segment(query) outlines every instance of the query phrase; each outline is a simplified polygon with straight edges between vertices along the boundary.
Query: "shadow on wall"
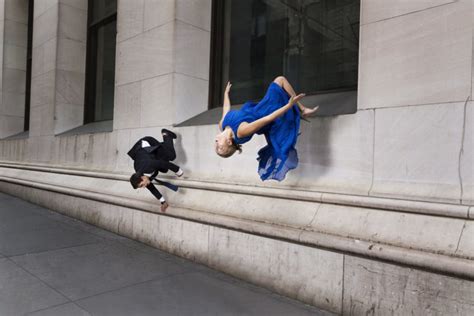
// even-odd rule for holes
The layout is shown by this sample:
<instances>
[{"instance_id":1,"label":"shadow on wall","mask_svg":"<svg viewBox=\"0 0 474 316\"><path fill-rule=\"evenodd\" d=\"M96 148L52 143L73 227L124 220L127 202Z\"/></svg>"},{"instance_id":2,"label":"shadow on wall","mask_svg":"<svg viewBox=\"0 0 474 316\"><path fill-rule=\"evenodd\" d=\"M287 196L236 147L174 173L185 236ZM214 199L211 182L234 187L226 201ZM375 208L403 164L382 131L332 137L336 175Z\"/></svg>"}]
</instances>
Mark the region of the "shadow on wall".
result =
<instances>
[{"instance_id":1,"label":"shadow on wall","mask_svg":"<svg viewBox=\"0 0 474 316\"><path fill-rule=\"evenodd\" d=\"M297 179L292 186L300 186L300 180L305 178L303 175L311 174L319 176L325 175L331 167L331 155L330 136L333 123L335 117L317 117L310 119L310 122L302 121L300 129L301 134L299 137L297 147L299 160L299 164L296 170L292 173ZM306 106L311 106L308 102Z\"/></svg>"},{"instance_id":2,"label":"shadow on wall","mask_svg":"<svg viewBox=\"0 0 474 316\"><path fill-rule=\"evenodd\" d=\"M175 162L179 165L182 166L186 165L187 161L187 157L186 152L182 143L182 135L179 133L177 133L178 137L174 140L176 156L177 158Z\"/></svg>"}]
</instances>

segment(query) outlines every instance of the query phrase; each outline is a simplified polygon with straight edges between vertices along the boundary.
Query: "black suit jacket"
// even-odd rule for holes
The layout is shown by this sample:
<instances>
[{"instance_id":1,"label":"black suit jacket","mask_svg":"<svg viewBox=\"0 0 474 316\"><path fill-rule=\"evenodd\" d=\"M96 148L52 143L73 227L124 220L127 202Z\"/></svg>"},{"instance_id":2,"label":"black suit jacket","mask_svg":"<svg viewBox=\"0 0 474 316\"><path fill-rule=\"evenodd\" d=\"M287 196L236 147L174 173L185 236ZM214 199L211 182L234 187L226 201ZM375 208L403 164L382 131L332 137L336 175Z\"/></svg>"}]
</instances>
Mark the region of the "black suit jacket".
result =
<instances>
[{"instance_id":1,"label":"black suit jacket","mask_svg":"<svg viewBox=\"0 0 474 316\"><path fill-rule=\"evenodd\" d=\"M153 155L160 146L162 146L160 142L154 138L150 136L145 136L137 141L131 149L129 150L127 154L135 161L138 157L140 152L140 150L144 150L147 154ZM142 148L141 143L143 140L148 142L151 146L149 147Z\"/></svg>"},{"instance_id":2,"label":"black suit jacket","mask_svg":"<svg viewBox=\"0 0 474 316\"><path fill-rule=\"evenodd\" d=\"M135 165L136 172L141 175L143 174L143 170L146 169L147 160L152 159L156 159L155 156L156 150L162 145L159 141L149 135L138 140L128 152L127 154L136 162ZM147 188L158 200L163 196L150 181L150 183ZM159 170L154 170L152 175L150 177L151 182L157 176ZM151 146L143 148L141 144L142 140L147 141Z\"/></svg>"}]
</instances>

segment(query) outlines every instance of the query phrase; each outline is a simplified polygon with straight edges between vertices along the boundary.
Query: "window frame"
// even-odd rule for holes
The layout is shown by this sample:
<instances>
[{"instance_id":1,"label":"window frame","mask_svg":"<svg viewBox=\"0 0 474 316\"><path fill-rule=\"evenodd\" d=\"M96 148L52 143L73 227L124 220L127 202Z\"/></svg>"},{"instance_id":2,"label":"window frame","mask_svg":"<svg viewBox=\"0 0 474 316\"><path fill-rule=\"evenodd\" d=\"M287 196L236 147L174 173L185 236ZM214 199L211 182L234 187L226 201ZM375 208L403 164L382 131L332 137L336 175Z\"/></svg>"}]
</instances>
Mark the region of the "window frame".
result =
<instances>
[{"instance_id":1,"label":"window frame","mask_svg":"<svg viewBox=\"0 0 474 316\"><path fill-rule=\"evenodd\" d=\"M33 34L34 12L34 0L28 0L28 8L27 31L27 46L26 67L25 94L24 129L23 127L24 132L29 131L30 123L31 92L32 72L32 54Z\"/></svg>"},{"instance_id":2,"label":"window frame","mask_svg":"<svg viewBox=\"0 0 474 316\"><path fill-rule=\"evenodd\" d=\"M210 110L221 107L224 93L225 82L223 82L224 56L224 43L225 15L225 0L212 0L211 27L211 43L209 85L208 109ZM357 85L327 90L311 91L305 91L306 96L322 96L353 91L358 91L358 80ZM360 43L360 33L359 35L359 45ZM359 59L357 67L359 68ZM238 106L243 104L234 104ZM359 22L360 20L360 12L359 14ZM248 100L251 101L258 101L256 100Z\"/></svg>"},{"instance_id":3,"label":"window frame","mask_svg":"<svg viewBox=\"0 0 474 316\"><path fill-rule=\"evenodd\" d=\"M93 11L93 2L96 0L88 0L87 34L86 51L86 76L85 81L84 114L84 124L104 121L108 120L95 120L96 96L96 92L97 78L96 74L97 68L97 60L98 34L98 30L103 26L114 21L117 23L117 11L106 16L99 20L94 22Z\"/></svg>"}]
</instances>

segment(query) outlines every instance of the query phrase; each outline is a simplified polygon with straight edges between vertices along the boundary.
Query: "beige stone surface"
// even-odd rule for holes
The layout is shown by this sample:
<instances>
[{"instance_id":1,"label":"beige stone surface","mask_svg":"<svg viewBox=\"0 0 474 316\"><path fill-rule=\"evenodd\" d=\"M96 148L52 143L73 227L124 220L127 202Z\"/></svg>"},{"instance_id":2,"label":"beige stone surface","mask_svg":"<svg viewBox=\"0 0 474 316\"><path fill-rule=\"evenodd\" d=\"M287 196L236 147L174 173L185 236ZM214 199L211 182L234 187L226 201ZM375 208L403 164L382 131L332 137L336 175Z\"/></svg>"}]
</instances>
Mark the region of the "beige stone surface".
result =
<instances>
[{"instance_id":1,"label":"beige stone surface","mask_svg":"<svg viewBox=\"0 0 474 316\"><path fill-rule=\"evenodd\" d=\"M88 0L59 0L59 3L63 4L79 9L83 10L87 10L88 4Z\"/></svg>"},{"instance_id":2,"label":"beige stone surface","mask_svg":"<svg viewBox=\"0 0 474 316\"><path fill-rule=\"evenodd\" d=\"M144 3L144 30L147 31L151 29L165 24L174 20L175 16L176 0L146 0Z\"/></svg>"},{"instance_id":3,"label":"beige stone surface","mask_svg":"<svg viewBox=\"0 0 474 316\"><path fill-rule=\"evenodd\" d=\"M2 138L16 134L22 131L23 131L24 118L21 116L22 117L14 116L7 116L3 115L1 116L0 117L0 127L1 125L0 134L0 138Z\"/></svg>"},{"instance_id":4,"label":"beige stone surface","mask_svg":"<svg viewBox=\"0 0 474 316\"><path fill-rule=\"evenodd\" d=\"M5 17L10 20L26 24L27 23L28 9L28 1L26 0L6 0L4 3Z\"/></svg>"},{"instance_id":5,"label":"beige stone surface","mask_svg":"<svg viewBox=\"0 0 474 316\"><path fill-rule=\"evenodd\" d=\"M175 122L179 123L206 111L208 108L208 97L209 81L185 75L176 72L173 77L174 83L173 87L174 91L174 106L176 110L176 117Z\"/></svg>"},{"instance_id":6,"label":"beige stone surface","mask_svg":"<svg viewBox=\"0 0 474 316\"><path fill-rule=\"evenodd\" d=\"M131 37L135 36L143 32L144 20L144 8L146 0L137 0L131 1L124 0L118 1L117 16L117 41L119 42Z\"/></svg>"},{"instance_id":7,"label":"beige stone surface","mask_svg":"<svg viewBox=\"0 0 474 316\"><path fill-rule=\"evenodd\" d=\"M116 80L116 84L120 85L151 78L173 72L173 51L174 23L171 22L164 25L157 27L121 42L117 43Z\"/></svg>"},{"instance_id":8,"label":"beige stone surface","mask_svg":"<svg viewBox=\"0 0 474 316\"><path fill-rule=\"evenodd\" d=\"M474 257L474 221L470 220L466 220L464 228L461 235L460 234L459 242L457 248L456 254L473 259Z\"/></svg>"},{"instance_id":9,"label":"beige stone surface","mask_svg":"<svg viewBox=\"0 0 474 316\"><path fill-rule=\"evenodd\" d=\"M62 2L59 6L59 37L65 38L76 41L81 42L85 44L87 37L87 12L85 9L81 9L68 5L62 4Z\"/></svg>"},{"instance_id":10,"label":"beige stone surface","mask_svg":"<svg viewBox=\"0 0 474 316\"><path fill-rule=\"evenodd\" d=\"M474 101L469 101L466 106L465 120L464 135L464 140L460 160L460 175L462 182L462 189L463 187L462 196L462 203L470 205L474 205L474 108Z\"/></svg>"},{"instance_id":11,"label":"beige stone surface","mask_svg":"<svg viewBox=\"0 0 474 316\"><path fill-rule=\"evenodd\" d=\"M154 246L171 253L176 254L189 259L204 263L208 263L209 241L209 234L210 226L183 220L177 220L169 217L159 216L158 225L154 227Z\"/></svg>"},{"instance_id":12,"label":"beige stone surface","mask_svg":"<svg viewBox=\"0 0 474 316\"><path fill-rule=\"evenodd\" d=\"M25 93L25 89L26 71L17 69L9 68L4 68L3 75L3 92L21 93Z\"/></svg>"},{"instance_id":13,"label":"beige stone surface","mask_svg":"<svg viewBox=\"0 0 474 316\"><path fill-rule=\"evenodd\" d=\"M379 22L361 26L358 108L373 108L459 101L464 101L470 95L471 85L472 41L472 16L470 0L461 0L453 3Z\"/></svg>"},{"instance_id":14,"label":"beige stone surface","mask_svg":"<svg viewBox=\"0 0 474 316\"><path fill-rule=\"evenodd\" d=\"M166 190L164 192L173 204L179 207L222 215L226 215L235 218L247 219L253 221L262 223L274 223L278 225L297 227L304 227L310 224L320 204L313 202L298 201L286 199L277 199L273 197L264 197L256 195L246 195L224 192L194 189L183 189L176 193Z\"/></svg>"},{"instance_id":15,"label":"beige stone surface","mask_svg":"<svg viewBox=\"0 0 474 316\"><path fill-rule=\"evenodd\" d=\"M124 85L116 86L114 108L114 129L135 128L140 127L141 97L141 82L136 82L134 83L126 84Z\"/></svg>"},{"instance_id":16,"label":"beige stone surface","mask_svg":"<svg viewBox=\"0 0 474 316\"><path fill-rule=\"evenodd\" d=\"M143 68L142 79L152 78L161 75L171 73L175 69L177 60L175 62L175 49L174 51L175 43L175 28L174 23L168 23L150 30L143 33L142 37L143 39L142 49L143 57Z\"/></svg>"},{"instance_id":17,"label":"beige stone surface","mask_svg":"<svg viewBox=\"0 0 474 316\"><path fill-rule=\"evenodd\" d=\"M310 186L325 191L329 190L335 192L347 190L361 194L368 194L372 179L374 115L373 111L360 111L356 114L314 119L309 123L302 121L297 147L299 159L299 167L289 173L288 179L294 185Z\"/></svg>"},{"instance_id":18,"label":"beige stone surface","mask_svg":"<svg viewBox=\"0 0 474 316\"><path fill-rule=\"evenodd\" d=\"M141 84L141 96L140 125L143 127L160 126L173 124L174 119L173 102L172 98L173 76L169 74L142 81Z\"/></svg>"},{"instance_id":19,"label":"beige stone surface","mask_svg":"<svg viewBox=\"0 0 474 316\"><path fill-rule=\"evenodd\" d=\"M420 11L428 10L435 7L455 2L457 0L418 0L414 1L404 0L381 1L377 0L361 0L361 25L387 19L394 18Z\"/></svg>"},{"instance_id":20,"label":"beige stone surface","mask_svg":"<svg viewBox=\"0 0 474 316\"><path fill-rule=\"evenodd\" d=\"M210 231L209 254L209 263L211 267L218 269L260 285L264 284L271 289L283 294L337 313L341 312L341 301L343 270L343 255L321 250L239 232L212 227Z\"/></svg>"},{"instance_id":21,"label":"beige stone surface","mask_svg":"<svg viewBox=\"0 0 474 316\"><path fill-rule=\"evenodd\" d=\"M85 73L73 72L69 71L57 70L56 75L57 80L56 81L56 103L65 103L83 106L84 99Z\"/></svg>"},{"instance_id":22,"label":"beige stone surface","mask_svg":"<svg viewBox=\"0 0 474 316\"><path fill-rule=\"evenodd\" d=\"M52 70L56 67L57 45L57 38L53 38L48 41L40 45L33 48L33 54L34 58L32 60L32 78L37 76L48 72Z\"/></svg>"},{"instance_id":23,"label":"beige stone surface","mask_svg":"<svg viewBox=\"0 0 474 316\"><path fill-rule=\"evenodd\" d=\"M175 44L176 48L175 53L175 72L207 80L209 79L209 70L210 38L210 32L201 29L177 20L176 25L176 40Z\"/></svg>"},{"instance_id":24,"label":"beige stone surface","mask_svg":"<svg viewBox=\"0 0 474 316\"><path fill-rule=\"evenodd\" d=\"M474 282L440 275L380 262L353 257L346 255L344 263L344 284L343 313L349 315L472 315L474 311Z\"/></svg>"},{"instance_id":25,"label":"beige stone surface","mask_svg":"<svg viewBox=\"0 0 474 316\"><path fill-rule=\"evenodd\" d=\"M25 113L25 95L20 93L16 93L4 92L2 94L2 103L3 111L0 112L3 114L13 116L24 117Z\"/></svg>"},{"instance_id":26,"label":"beige stone surface","mask_svg":"<svg viewBox=\"0 0 474 316\"><path fill-rule=\"evenodd\" d=\"M37 47L37 46L42 44L57 36L58 28L57 30L58 22L58 13L59 11L58 0L45 0L45 5L47 2L51 2L51 6L47 7L44 12L40 15L35 15L33 29L34 27L35 32L33 32L33 47ZM35 13L37 13L37 6L35 6ZM37 3L43 2L41 1L34 1Z\"/></svg>"},{"instance_id":27,"label":"beige stone surface","mask_svg":"<svg viewBox=\"0 0 474 316\"><path fill-rule=\"evenodd\" d=\"M114 170L118 172L124 173L130 170L130 174L133 170L133 167L131 166L132 162L131 158L127 154L131 147L131 142L137 140L131 140L130 136L131 132L130 129L120 129L113 132L117 134L117 144L116 148L117 152L115 163L116 163ZM115 125L115 119L114 122Z\"/></svg>"},{"instance_id":28,"label":"beige stone surface","mask_svg":"<svg viewBox=\"0 0 474 316\"><path fill-rule=\"evenodd\" d=\"M17 69L26 71L26 47L19 46L13 45L6 45L5 43L4 48L4 60L3 67Z\"/></svg>"},{"instance_id":29,"label":"beige stone surface","mask_svg":"<svg viewBox=\"0 0 474 316\"><path fill-rule=\"evenodd\" d=\"M27 47L27 43L25 39L27 38L27 25L24 23L14 21L7 19L4 22L4 44L8 44L23 47Z\"/></svg>"},{"instance_id":30,"label":"beige stone surface","mask_svg":"<svg viewBox=\"0 0 474 316\"><path fill-rule=\"evenodd\" d=\"M32 78L31 89L31 107L34 107L42 105L52 105L54 101L55 93L55 70L50 71Z\"/></svg>"},{"instance_id":31,"label":"beige stone surface","mask_svg":"<svg viewBox=\"0 0 474 316\"><path fill-rule=\"evenodd\" d=\"M60 1L58 0L36 0L35 2L34 13L34 17L35 19L41 16L46 12L53 7L58 5Z\"/></svg>"},{"instance_id":32,"label":"beige stone surface","mask_svg":"<svg viewBox=\"0 0 474 316\"><path fill-rule=\"evenodd\" d=\"M427 199L460 203L459 155L461 147L464 103L452 103L450 104L443 104L376 110L374 183L370 194L379 196L402 197L412 199Z\"/></svg>"},{"instance_id":33,"label":"beige stone surface","mask_svg":"<svg viewBox=\"0 0 474 316\"><path fill-rule=\"evenodd\" d=\"M86 47L85 43L65 38L58 38L57 58L56 67L61 70L72 71L81 73L85 73Z\"/></svg>"},{"instance_id":34,"label":"beige stone surface","mask_svg":"<svg viewBox=\"0 0 474 316\"><path fill-rule=\"evenodd\" d=\"M84 108L82 104L80 105L56 102L55 107L55 114L54 112L55 124L54 133L59 134L69 130L76 127L83 125L83 120Z\"/></svg>"},{"instance_id":35,"label":"beige stone surface","mask_svg":"<svg viewBox=\"0 0 474 316\"><path fill-rule=\"evenodd\" d=\"M136 81L141 80L142 76L142 57L140 53L142 48L142 44L143 42L141 36L138 36L125 40L116 44L116 70L115 75L116 85L121 85L132 82Z\"/></svg>"},{"instance_id":36,"label":"beige stone surface","mask_svg":"<svg viewBox=\"0 0 474 316\"><path fill-rule=\"evenodd\" d=\"M211 23L212 0L176 0L176 18L179 20L197 27L205 30L210 31Z\"/></svg>"},{"instance_id":37,"label":"beige stone surface","mask_svg":"<svg viewBox=\"0 0 474 316\"><path fill-rule=\"evenodd\" d=\"M465 222L461 219L457 219L387 211L376 209L360 208L327 204L322 204L318 211L311 225L311 229L320 232L387 244L413 249L421 249L443 254L454 254Z\"/></svg>"},{"instance_id":38,"label":"beige stone surface","mask_svg":"<svg viewBox=\"0 0 474 316\"><path fill-rule=\"evenodd\" d=\"M54 110L52 106L48 104L39 106L31 107L30 112L30 136L38 136L53 135L54 131ZM29 145L34 146L36 145L33 138L29 144ZM47 148L38 147L43 151L47 151ZM33 155L30 160L35 161L35 157ZM49 143L51 143L51 139L48 139Z\"/></svg>"}]
</instances>

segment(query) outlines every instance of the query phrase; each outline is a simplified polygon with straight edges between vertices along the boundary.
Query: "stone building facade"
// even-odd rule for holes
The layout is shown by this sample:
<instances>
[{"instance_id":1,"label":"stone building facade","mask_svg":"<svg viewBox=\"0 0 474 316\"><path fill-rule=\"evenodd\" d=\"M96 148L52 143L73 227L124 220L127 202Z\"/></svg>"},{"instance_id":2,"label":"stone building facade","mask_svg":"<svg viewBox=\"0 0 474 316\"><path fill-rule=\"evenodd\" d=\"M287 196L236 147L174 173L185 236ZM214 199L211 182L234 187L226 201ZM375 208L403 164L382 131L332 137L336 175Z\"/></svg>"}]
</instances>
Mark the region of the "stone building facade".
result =
<instances>
[{"instance_id":1,"label":"stone building facade","mask_svg":"<svg viewBox=\"0 0 474 316\"><path fill-rule=\"evenodd\" d=\"M0 191L21 197L54 210L201 263L297 299L337 313L355 315L415 314L474 315L474 158L473 154L474 10L473 0L382 1L360 0L357 107L351 114L320 116L303 123L298 145L300 164L282 183L260 181L256 171L256 153L265 141L260 137L245 145L243 154L227 159L218 158L212 146L217 127L216 111L209 104L213 76L212 25L213 0L118 0L116 8L115 70L112 120L86 121L90 34L94 23L86 0L35 0L32 20L31 91L27 92L28 64L28 0L0 0L0 63ZM177 160L186 173L184 179L171 179L182 188L178 193L162 190L172 205L166 214L160 213L157 201L147 192L133 190L127 180L134 168L126 152L140 136L159 135L163 126L178 131ZM106 15L105 24L113 20L113 15ZM24 101L27 95L30 101L28 112ZM107 100L106 92L99 97L95 100ZM103 78L111 71L104 66ZM26 114L29 118L28 128L24 127ZM325 102L314 95L312 101ZM108 58L95 63L105 65Z\"/></svg>"}]
</instances>

